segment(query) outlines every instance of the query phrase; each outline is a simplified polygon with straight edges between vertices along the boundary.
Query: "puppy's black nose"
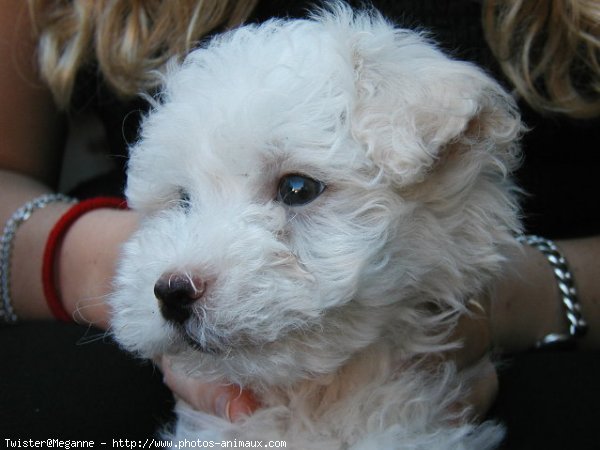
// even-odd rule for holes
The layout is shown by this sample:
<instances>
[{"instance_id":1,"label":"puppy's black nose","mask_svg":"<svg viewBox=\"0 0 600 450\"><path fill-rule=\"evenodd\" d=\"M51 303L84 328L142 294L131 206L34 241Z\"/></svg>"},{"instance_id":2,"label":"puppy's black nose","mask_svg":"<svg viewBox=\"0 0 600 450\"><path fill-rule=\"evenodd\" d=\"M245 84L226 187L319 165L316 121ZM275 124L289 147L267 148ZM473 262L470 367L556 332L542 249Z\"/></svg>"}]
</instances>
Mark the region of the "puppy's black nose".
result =
<instances>
[{"instance_id":1,"label":"puppy's black nose","mask_svg":"<svg viewBox=\"0 0 600 450\"><path fill-rule=\"evenodd\" d=\"M191 315L193 304L203 296L206 288L206 284L200 277L177 273L165 273L159 278L154 287L154 293L159 302L161 313L165 319L179 323L185 322Z\"/></svg>"}]
</instances>

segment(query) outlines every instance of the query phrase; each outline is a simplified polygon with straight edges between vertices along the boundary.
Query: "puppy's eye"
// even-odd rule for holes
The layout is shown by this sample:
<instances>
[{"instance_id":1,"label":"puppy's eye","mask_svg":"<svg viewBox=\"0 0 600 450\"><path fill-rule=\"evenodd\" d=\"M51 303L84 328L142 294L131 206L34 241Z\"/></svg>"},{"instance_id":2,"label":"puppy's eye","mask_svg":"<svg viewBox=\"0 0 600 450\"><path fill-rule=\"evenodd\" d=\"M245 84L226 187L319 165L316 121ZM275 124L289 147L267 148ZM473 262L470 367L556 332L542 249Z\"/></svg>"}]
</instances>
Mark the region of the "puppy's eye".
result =
<instances>
[{"instance_id":1,"label":"puppy's eye","mask_svg":"<svg viewBox=\"0 0 600 450\"><path fill-rule=\"evenodd\" d=\"M325 189L326 185L322 182L306 176L298 174L292 174L282 177L279 183L277 195L277 201L278 201L290 206L297 206L306 204L317 198Z\"/></svg>"},{"instance_id":2,"label":"puppy's eye","mask_svg":"<svg viewBox=\"0 0 600 450\"><path fill-rule=\"evenodd\" d=\"M178 195L179 193L178 203L181 208L187 213L190 210L191 206L191 200L190 195L185 189L181 188L179 188Z\"/></svg>"}]
</instances>

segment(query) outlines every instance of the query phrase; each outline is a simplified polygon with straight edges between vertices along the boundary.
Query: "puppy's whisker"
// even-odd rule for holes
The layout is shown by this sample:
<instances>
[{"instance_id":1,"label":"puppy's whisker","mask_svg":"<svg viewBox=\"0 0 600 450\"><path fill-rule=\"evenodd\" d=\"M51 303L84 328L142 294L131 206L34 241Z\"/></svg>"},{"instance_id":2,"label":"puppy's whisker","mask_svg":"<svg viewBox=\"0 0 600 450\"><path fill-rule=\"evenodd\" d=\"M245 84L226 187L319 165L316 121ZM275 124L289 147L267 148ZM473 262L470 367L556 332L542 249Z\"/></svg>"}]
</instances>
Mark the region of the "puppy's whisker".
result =
<instances>
[{"instance_id":1,"label":"puppy's whisker","mask_svg":"<svg viewBox=\"0 0 600 450\"><path fill-rule=\"evenodd\" d=\"M109 302L110 294L105 294L105 295L93 297L84 298L78 301L74 311L73 316L77 322L77 317L85 320L88 325L93 326L97 325L97 323L89 319L88 315L86 315L86 311L96 309L105 308Z\"/></svg>"},{"instance_id":2,"label":"puppy's whisker","mask_svg":"<svg viewBox=\"0 0 600 450\"><path fill-rule=\"evenodd\" d=\"M86 345L94 342L103 341L111 341L110 334L110 330L104 330L106 331L101 331L97 333L87 335L87 333L83 336L77 341L77 345ZM91 331L93 328L90 326L87 331Z\"/></svg>"},{"instance_id":3,"label":"puppy's whisker","mask_svg":"<svg viewBox=\"0 0 600 450\"><path fill-rule=\"evenodd\" d=\"M290 215L287 221L288 224L290 224L294 222L296 218L298 213L294 213Z\"/></svg>"}]
</instances>

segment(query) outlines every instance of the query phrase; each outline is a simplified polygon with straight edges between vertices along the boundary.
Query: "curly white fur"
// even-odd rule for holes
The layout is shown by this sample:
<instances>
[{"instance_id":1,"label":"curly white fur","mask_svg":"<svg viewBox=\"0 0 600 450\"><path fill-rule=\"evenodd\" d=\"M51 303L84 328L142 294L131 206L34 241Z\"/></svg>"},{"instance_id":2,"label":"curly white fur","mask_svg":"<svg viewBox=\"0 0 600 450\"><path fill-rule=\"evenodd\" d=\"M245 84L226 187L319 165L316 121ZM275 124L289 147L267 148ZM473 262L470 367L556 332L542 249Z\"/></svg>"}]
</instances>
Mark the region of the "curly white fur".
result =
<instances>
[{"instance_id":1,"label":"curly white fur","mask_svg":"<svg viewBox=\"0 0 600 450\"><path fill-rule=\"evenodd\" d=\"M519 118L511 99L494 80L472 65L447 58L419 33L394 27L375 12L355 12L338 2L308 20L279 20L240 28L216 38L166 73L163 93L144 123L140 140L131 150L127 192L128 203L143 216L141 227L124 249L112 302L114 335L125 348L147 358L163 352L173 355L176 368L207 380L238 384L255 390L265 408L236 425L178 406L177 437L284 439L292 449L396 449L491 448L501 439L502 429L491 422L476 426L462 419L466 413L449 407L465 395L466 377L477 376L477 369L458 374L450 361L432 371L419 366L419 356L458 344L444 343L469 299L482 294L500 268L519 226L513 186L508 176L518 162ZM206 292L185 324L175 326L163 318L152 288L162 274L176 272L208 279ZM279 178L290 173L306 174L328 186L313 202L297 207L275 201Z\"/></svg>"}]
</instances>

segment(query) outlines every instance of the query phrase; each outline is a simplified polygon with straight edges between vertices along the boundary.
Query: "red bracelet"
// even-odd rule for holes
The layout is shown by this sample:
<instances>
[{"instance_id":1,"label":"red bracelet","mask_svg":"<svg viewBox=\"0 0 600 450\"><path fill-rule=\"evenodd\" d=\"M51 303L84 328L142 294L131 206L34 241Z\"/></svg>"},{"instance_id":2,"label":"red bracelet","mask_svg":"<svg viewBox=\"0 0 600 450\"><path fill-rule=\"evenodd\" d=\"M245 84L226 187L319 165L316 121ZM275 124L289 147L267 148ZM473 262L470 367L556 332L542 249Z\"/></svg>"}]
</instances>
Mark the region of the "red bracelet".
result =
<instances>
[{"instance_id":1,"label":"red bracelet","mask_svg":"<svg viewBox=\"0 0 600 450\"><path fill-rule=\"evenodd\" d=\"M43 257L42 278L43 289L47 304L55 318L67 322L73 322L73 318L69 315L61 301L56 283L56 254L58 247L68 230L75 221L83 215L91 210L103 208L126 209L127 205L126 201L120 198L108 197L95 197L78 203L71 207L58 221L54 226L49 235L45 248Z\"/></svg>"}]
</instances>

